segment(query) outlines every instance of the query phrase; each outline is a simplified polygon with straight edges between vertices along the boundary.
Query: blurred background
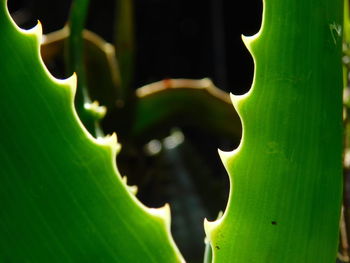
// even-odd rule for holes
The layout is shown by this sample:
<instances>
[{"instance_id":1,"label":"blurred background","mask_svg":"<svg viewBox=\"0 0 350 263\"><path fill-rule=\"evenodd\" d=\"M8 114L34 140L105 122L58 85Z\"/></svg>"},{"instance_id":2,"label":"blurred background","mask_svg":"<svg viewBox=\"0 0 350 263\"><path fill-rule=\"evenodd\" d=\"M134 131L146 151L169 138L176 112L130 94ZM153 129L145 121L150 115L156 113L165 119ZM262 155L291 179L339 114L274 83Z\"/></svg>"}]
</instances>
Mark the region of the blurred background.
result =
<instances>
[{"instance_id":1,"label":"blurred background","mask_svg":"<svg viewBox=\"0 0 350 263\"><path fill-rule=\"evenodd\" d=\"M135 85L140 86L165 78L198 78L209 77L222 89L239 94L246 92L249 88L251 83L253 70L253 63L241 40L241 34L252 35L258 31L261 22L262 0L240 1L243 3L235 3L232 7L232 2L227 0L204 0L200 1L172 0L134 0L135 18L136 45L137 49ZM9 9L15 15L16 21L25 28L31 28L39 19L43 26L44 34L63 28L68 18L71 0L8 0ZM113 32L115 4L116 0L91 0L90 5L88 19L86 27L99 35L109 42L113 42Z\"/></svg>"},{"instance_id":2,"label":"blurred background","mask_svg":"<svg viewBox=\"0 0 350 263\"><path fill-rule=\"evenodd\" d=\"M134 63L135 67L132 84L133 89L164 79L177 78L186 78L193 79L210 78L217 87L224 91L242 95L250 89L253 73L253 61L241 40L241 34L253 35L260 29L262 6L261 0L240 1L234 3L228 0L205 0L199 1L177 0L134 0L134 42L135 48ZM118 158L118 166L122 175L128 175L128 183L138 185L138 198L148 206L157 207L170 202L172 213L172 230L174 238L184 256L188 262L203 262L204 242L203 218L214 220L220 211L224 211L228 197L229 187L228 177L217 154L217 149L232 150L239 144L240 136L222 136L199 127L189 126L180 127L175 123L173 127L169 127L167 133L137 145L127 146L127 135L122 140L123 150ZM66 23L69 16L71 0L8 0L9 9L16 22L23 28L31 28L40 19L45 34L61 29ZM87 19L86 28L101 36L104 40L113 43L114 39L117 0L99 1L91 0ZM67 77L61 68L49 68L54 75L60 78ZM105 122L103 126L107 133L114 131L113 125Z\"/></svg>"}]
</instances>

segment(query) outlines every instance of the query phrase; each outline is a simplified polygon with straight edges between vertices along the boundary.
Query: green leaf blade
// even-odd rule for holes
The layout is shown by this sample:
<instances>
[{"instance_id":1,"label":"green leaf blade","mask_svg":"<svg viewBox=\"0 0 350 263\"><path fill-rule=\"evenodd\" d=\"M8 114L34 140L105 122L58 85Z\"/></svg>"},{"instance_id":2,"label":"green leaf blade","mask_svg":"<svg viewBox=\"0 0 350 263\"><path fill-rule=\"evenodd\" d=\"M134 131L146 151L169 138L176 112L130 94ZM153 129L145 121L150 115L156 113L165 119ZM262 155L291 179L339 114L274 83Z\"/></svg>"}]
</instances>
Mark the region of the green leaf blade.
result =
<instances>
[{"instance_id":1,"label":"green leaf blade","mask_svg":"<svg viewBox=\"0 0 350 263\"><path fill-rule=\"evenodd\" d=\"M128 190L115 166L115 156L119 148L115 136L95 139L88 133L79 121L73 105L74 88L76 84L76 76L66 80L56 80L48 73L41 60L39 52L41 29L40 25L29 32L19 30L10 18L6 6L6 1L2 0L0 4L1 51L2 59L0 66L0 112L1 141L0 146L0 262L179 262L183 261L170 235L170 213L167 206L161 209L150 209L143 206Z\"/></svg>"},{"instance_id":2,"label":"green leaf blade","mask_svg":"<svg viewBox=\"0 0 350 263\"><path fill-rule=\"evenodd\" d=\"M210 238L214 254L214 262L334 262L337 250L342 174L342 88L341 45L342 5L341 1L292 1L266 0L262 27L259 33L245 41L255 60L255 75L251 92L241 97L234 97L233 102L242 119L243 135L240 147L232 153L222 153L222 159L230 175L232 188L227 209L223 217L216 222L206 224L206 231Z\"/></svg>"}]
</instances>

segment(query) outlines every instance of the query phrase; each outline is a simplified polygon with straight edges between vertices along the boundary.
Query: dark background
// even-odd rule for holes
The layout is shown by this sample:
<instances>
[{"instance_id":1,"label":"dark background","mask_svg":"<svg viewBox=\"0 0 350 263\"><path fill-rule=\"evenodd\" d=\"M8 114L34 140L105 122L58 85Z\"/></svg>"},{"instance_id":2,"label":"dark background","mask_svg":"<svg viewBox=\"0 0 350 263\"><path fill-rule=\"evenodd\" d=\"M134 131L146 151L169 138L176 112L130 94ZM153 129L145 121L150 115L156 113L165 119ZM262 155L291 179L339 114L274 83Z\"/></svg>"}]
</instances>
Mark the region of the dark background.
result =
<instances>
[{"instance_id":1,"label":"dark background","mask_svg":"<svg viewBox=\"0 0 350 263\"><path fill-rule=\"evenodd\" d=\"M209 77L220 89L237 94L243 94L250 88L253 74L253 62L241 39L241 34L252 35L258 31L261 21L262 4L260 0L241 1L215 0L190 1L186 0L135 0L136 68L134 83L136 88L165 78L200 78ZM172 209L172 230L177 243L188 262L201 262L204 234L202 226L204 216L213 221L220 210L225 210L228 193L228 178L215 149L232 150L236 143L195 130L184 130L188 143L177 152L165 153L155 160L141 160L154 169L144 172L144 181L139 181L131 175L132 171L120 171L130 177L132 182L140 187L138 197L148 206L159 206L169 201ZM41 21L45 34L62 28L67 22L71 0L8 0L9 9L17 23L24 28L30 28L35 25L37 20ZM115 0L103 1L91 0L88 19L86 27L101 36L109 42L113 42ZM208 187L201 185L210 182L212 192L208 192ZM197 160L194 156L200 156Z\"/></svg>"},{"instance_id":2,"label":"dark background","mask_svg":"<svg viewBox=\"0 0 350 263\"><path fill-rule=\"evenodd\" d=\"M238 94L248 91L251 83L253 70L253 62L248 52L241 41L241 34L248 35L256 34L260 26L262 5L261 0L255 0L234 2L227 0L204 0L200 1L178 0L135 0L136 38L137 55L136 60L136 74L135 84L139 86L165 78L197 78L210 77L219 88ZM43 26L44 34L62 28L67 20L71 0L7 0L11 12L15 12L16 21L26 28L32 27L39 18ZM113 25L115 5L113 0L105 1L91 0L87 28L97 33L109 42L113 42Z\"/></svg>"}]
</instances>

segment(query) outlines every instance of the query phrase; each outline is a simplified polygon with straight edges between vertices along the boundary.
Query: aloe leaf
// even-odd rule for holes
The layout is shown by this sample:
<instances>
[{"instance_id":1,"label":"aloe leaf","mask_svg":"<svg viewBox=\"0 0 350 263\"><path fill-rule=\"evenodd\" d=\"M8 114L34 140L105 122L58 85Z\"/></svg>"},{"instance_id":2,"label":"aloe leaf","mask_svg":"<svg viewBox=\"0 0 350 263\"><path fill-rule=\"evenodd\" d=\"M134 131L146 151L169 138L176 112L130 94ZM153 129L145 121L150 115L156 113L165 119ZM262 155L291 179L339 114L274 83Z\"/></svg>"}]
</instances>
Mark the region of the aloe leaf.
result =
<instances>
[{"instance_id":1,"label":"aloe leaf","mask_svg":"<svg viewBox=\"0 0 350 263\"><path fill-rule=\"evenodd\" d=\"M215 222L204 224L213 249L213 262L279 262L325 262L329 263L335 261L337 250L342 181L342 68L341 61L343 4L341 0L321 0L316 2L311 0L265 0L262 28L254 37L244 37L244 41L251 52L255 62L255 74L251 92L242 96L232 96L233 103L242 120L243 136L239 148L233 152L226 153L221 152L222 159L229 173L232 187L227 207L223 217Z\"/></svg>"},{"instance_id":2,"label":"aloe leaf","mask_svg":"<svg viewBox=\"0 0 350 263\"><path fill-rule=\"evenodd\" d=\"M91 98L98 101L107 108L107 112L116 107L116 102L118 98L118 89L120 89L120 80L118 64L116 60L115 49L113 45L104 40L96 34L86 29L82 31L83 45L83 56L86 74L86 82ZM69 35L69 31L68 27L64 27L63 29L44 35L43 42L41 46L41 52L43 59L46 64L49 64L56 60L63 61L63 55L66 48L67 40Z\"/></svg>"},{"instance_id":3,"label":"aloe leaf","mask_svg":"<svg viewBox=\"0 0 350 263\"><path fill-rule=\"evenodd\" d=\"M136 90L137 101L135 113L135 123L133 127L133 135L140 140L151 139L150 135L154 135L168 130L175 126L186 127L195 127L210 132L219 136L223 136L237 141L241 134L241 126L239 118L232 105L228 94L215 87L211 80L207 79L198 80L184 79L167 79L162 81L156 82L142 87Z\"/></svg>"},{"instance_id":4,"label":"aloe leaf","mask_svg":"<svg viewBox=\"0 0 350 263\"><path fill-rule=\"evenodd\" d=\"M161 209L150 209L143 206L128 189L118 173L114 160L119 147L115 135L96 139L91 136L82 125L78 118L73 105L73 101L76 77L72 77L67 80L56 80L49 74L41 60L39 46L42 33L40 23L30 31L19 30L8 14L5 0L0 1L0 21L1 35L0 50L2 59L0 65L0 112L1 139L0 148L0 262L179 262L183 261L170 236L169 213L168 205Z\"/></svg>"}]
</instances>

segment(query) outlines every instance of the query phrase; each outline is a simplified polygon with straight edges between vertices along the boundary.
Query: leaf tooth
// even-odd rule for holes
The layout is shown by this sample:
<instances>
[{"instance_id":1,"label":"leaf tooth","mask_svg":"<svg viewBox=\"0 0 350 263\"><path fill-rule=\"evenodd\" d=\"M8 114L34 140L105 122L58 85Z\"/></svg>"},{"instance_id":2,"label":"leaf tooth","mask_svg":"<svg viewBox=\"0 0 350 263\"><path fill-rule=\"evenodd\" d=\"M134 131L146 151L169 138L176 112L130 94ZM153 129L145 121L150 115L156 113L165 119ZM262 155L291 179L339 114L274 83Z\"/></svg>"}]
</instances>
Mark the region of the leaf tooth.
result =
<instances>
[{"instance_id":1,"label":"leaf tooth","mask_svg":"<svg viewBox=\"0 0 350 263\"><path fill-rule=\"evenodd\" d=\"M254 53L253 48L254 44L258 38L260 34L260 32L257 33L251 36L241 35L241 38L243 42L248 50L253 56L254 58Z\"/></svg>"},{"instance_id":2,"label":"leaf tooth","mask_svg":"<svg viewBox=\"0 0 350 263\"><path fill-rule=\"evenodd\" d=\"M211 221L207 220L207 218L205 218L204 221L204 228L206 236L208 239L210 243L211 241L211 234L218 225L219 224L219 220Z\"/></svg>"},{"instance_id":3,"label":"leaf tooth","mask_svg":"<svg viewBox=\"0 0 350 263\"><path fill-rule=\"evenodd\" d=\"M242 133L241 142L238 148L231 153L231 155L238 151L241 146L244 137L245 125L245 120L243 112L243 106L246 101L252 93L251 92L252 89L243 95L235 95L231 93L230 94L231 101L241 121L242 125ZM228 159L228 153L227 153L220 151L219 150L219 154L221 158L223 161Z\"/></svg>"},{"instance_id":4,"label":"leaf tooth","mask_svg":"<svg viewBox=\"0 0 350 263\"><path fill-rule=\"evenodd\" d=\"M209 242L212 242L212 237L214 237L220 225L224 219L231 203L231 194L229 194L229 199L227 203L227 208L226 208L224 213L220 212L218 217L219 218L213 221L208 221L205 217L204 222L204 228L207 239L208 238ZM238 154L240 150L242 143L238 146L238 148L232 151L226 151L218 150L219 155L227 171L228 171L228 168L233 161L234 163L234 160ZM234 181L232 173L228 173L229 175L230 189L230 193L231 193L232 193L233 181Z\"/></svg>"},{"instance_id":5,"label":"leaf tooth","mask_svg":"<svg viewBox=\"0 0 350 263\"><path fill-rule=\"evenodd\" d=\"M75 73L70 77L66 79L57 79L50 73L42 59L40 51L40 44L42 43L43 35L43 31L41 22L37 19L37 24L33 27L29 29L23 29L18 26L9 13L7 6L7 0L4 0L0 8L4 8L7 15L6 17L10 20L9 21L16 30L26 37L32 39L30 40L35 41L35 47L38 59L42 67L45 71L48 77L54 82L65 88L68 87L70 90L72 105L74 105L74 98L76 91L77 81L77 77Z\"/></svg>"},{"instance_id":6,"label":"leaf tooth","mask_svg":"<svg viewBox=\"0 0 350 263\"><path fill-rule=\"evenodd\" d=\"M33 27L29 29L23 29L17 26L17 24L15 24L18 29L22 32L28 36L35 36L39 41L37 42L41 43L43 32L41 21L37 20L37 24Z\"/></svg>"},{"instance_id":7,"label":"leaf tooth","mask_svg":"<svg viewBox=\"0 0 350 263\"><path fill-rule=\"evenodd\" d=\"M122 179L123 182L129 191L132 195L136 196L136 195L138 191L138 187L135 185L128 185L127 182L127 177L125 176L123 176Z\"/></svg>"},{"instance_id":8,"label":"leaf tooth","mask_svg":"<svg viewBox=\"0 0 350 263\"><path fill-rule=\"evenodd\" d=\"M121 148L121 146L118 142L116 133L114 132L115 133L111 133L113 134L109 136L110 142L111 147L114 149L114 152L116 156L117 152L118 154Z\"/></svg>"},{"instance_id":9,"label":"leaf tooth","mask_svg":"<svg viewBox=\"0 0 350 263\"><path fill-rule=\"evenodd\" d=\"M91 103L86 103L85 102L84 107L91 115L96 120L100 120L105 116L106 112L106 107L104 106L100 106L98 101L94 101Z\"/></svg>"},{"instance_id":10,"label":"leaf tooth","mask_svg":"<svg viewBox=\"0 0 350 263\"><path fill-rule=\"evenodd\" d=\"M0 5L0 11L1 13L5 13L7 15L4 17L8 18L9 21L15 29L19 32L28 36L34 36L39 40L41 41L42 35L43 29L42 31L42 26L39 20L37 20L37 24L33 27L29 29L23 29L17 25L13 18L9 12L8 7L7 0L0 0L2 2Z\"/></svg>"},{"instance_id":11,"label":"leaf tooth","mask_svg":"<svg viewBox=\"0 0 350 263\"><path fill-rule=\"evenodd\" d=\"M204 221L204 228L206 236L206 240L210 242L212 245L213 241L212 237L213 238L214 237L213 234L215 235L214 232L216 232L224 218L225 214L220 211L220 212L217 219L214 221L210 221L205 218Z\"/></svg>"},{"instance_id":12,"label":"leaf tooth","mask_svg":"<svg viewBox=\"0 0 350 263\"><path fill-rule=\"evenodd\" d=\"M111 135L108 135L104 137L99 137L93 140L97 141L95 142L102 146L105 146L111 149L112 153L113 163L115 163L114 160L119 152L121 148L121 146L118 142L116 133L112 133Z\"/></svg>"},{"instance_id":13,"label":"leaf tooth","mask_svg":"<svg viewBox=\"0 0 350 263\"><path fill-rule=\"evenodd\" d=\"M166 203L163 207L157 208L148 208L147 206L147 211L153 216L161 220L162 223L165 228L167 236L171 242L174 242L171 235L171 216L170 207L168 203Z\"/></svg>"},{"instance_id":14,"label":"leaf tooth","mask_svg":"<svg viewBox=\"0 0 350 263\"><path fill-rule=\"evenodd\" d=\"M223 151L219 149L218 148L218 153L226 169L227 169L228 164L235 155L239 147L238 148L232 151Z\"/></svg>"},{"instance_id":15,"label":"leaf tooth","mask_svg":"<svg viewBox=\"0 0 350 263\"><path fill-rule=\"evenodd\" d=\"M250 54L253 60L254 66L254 71L253 78L252 82L251 87L248 92L243 95L245 98L251 95L253 92L255 85L256 71L258 66L257 65L257 53L259 42L260 37L262 33L262 26L258 33L254 34L256 35L249 36L241 35L242 40Z\"/></svg>"},{"instance_id":16,"label":"leaf tooth","mask_svg":"<svg viewBox=\"0 0 350 263\"><path fill-rule=\"evenodd\" d=\"M156 217L157 217L163 220L167 229L169 228L170 229L171 216L169 204L167 202L163 207L157 208L148 208L149 213Z\"/></svg>"},{"instance_id":17,"label":"leaf tooth","mask_svg":"<svg viewBox=\"0 0 350 263\"><path fill-rule=\"evenodd\" d=\"M249 36L247 36L243 34L241 36L242 40L246 47L252 55L254 60L254 50L253 46L254 46L256 41L262 34L265 22L265 0L263 0L262 16L262 20L261 25L259 30L256 34Z\"/></svg>"},{"instance_id":18,"label":"leaf tooth","mask_svg":"<svg viewBox=\"0 0 350 263\"><path fill-rule=\"evenodd\" d=\"M233 106L239 115L240 108L240 104L242 100L246 97L246 94L242 95L235 95L231 93L230 94L230 98L233 105Z\"/></svg>"},{"instance_id":19,"label":"leaf tooth","mask_svg":"<svg viewBox=\"0 0 350 263\"><path fill-rule=\"evenodd\" d=\"M77 76L75 72L71 75L71 76L65 79L58 79L54 78L55 81L61 84L62 84L70 89L71 95L71 99L73 104L74 102L74 97L76 93L77 85Z\"/></svg>"},{"instance_id":20,"label":"leaf tooth","mask_svg":"<svg viewBox=\"0 0 350 263\"><path fill-rule=\"evenodd\" d=\"M170 207L168 203L166 203L163 207L157 208L150 208L146 207L147 211L152 215L157 218L161 220L162 223L165 228L166 234L168 236L168 240L173 246L176 249L181 261L179 262L184 263L185 263L185 260L183 259L179 250L175 243L171 234L171 216Z\"/></svg>"}]
</instances>

